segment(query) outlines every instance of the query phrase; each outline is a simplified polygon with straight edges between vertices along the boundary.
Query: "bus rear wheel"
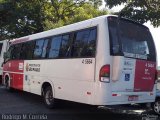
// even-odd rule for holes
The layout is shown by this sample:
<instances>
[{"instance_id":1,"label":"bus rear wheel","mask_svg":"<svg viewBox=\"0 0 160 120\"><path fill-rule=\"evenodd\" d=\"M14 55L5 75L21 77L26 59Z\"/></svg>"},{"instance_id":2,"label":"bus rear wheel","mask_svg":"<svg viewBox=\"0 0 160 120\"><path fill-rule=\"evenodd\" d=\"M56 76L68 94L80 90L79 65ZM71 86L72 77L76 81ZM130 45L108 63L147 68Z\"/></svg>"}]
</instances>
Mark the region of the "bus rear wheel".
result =
<instances>
[{"instance_id":1,"label":"bus rear wheel","mask_svg":"<svg viewBox=\"0 0 160 120\"><path fill-rule=\"evenodd\" d=\"M44 95L43 96L46 107L50 108L54 108L55 106L55 98L54 100L52 89L50 85L49 87L47 87L44 91Z\"/></svg>"},{"instance_id":2,"label":"bus rear wheel","mask_svg":"<svg viewBox=\"0 0 160 120\"><path fill-rule=\"evenodd\" d=\"M156 99L154 103L152 105L153 110L156 114L160 115L160 98L158 99Z\"/></svg>"}]
</instances>

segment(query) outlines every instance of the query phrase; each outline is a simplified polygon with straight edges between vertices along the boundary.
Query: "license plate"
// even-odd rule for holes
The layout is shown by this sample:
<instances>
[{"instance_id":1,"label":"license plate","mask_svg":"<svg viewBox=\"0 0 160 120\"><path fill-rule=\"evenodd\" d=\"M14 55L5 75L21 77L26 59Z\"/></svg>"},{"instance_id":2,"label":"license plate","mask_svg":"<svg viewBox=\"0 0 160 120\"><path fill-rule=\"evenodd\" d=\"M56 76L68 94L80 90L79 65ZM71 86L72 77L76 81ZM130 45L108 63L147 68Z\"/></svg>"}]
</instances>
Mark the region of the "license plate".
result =
<instances>
[{"instance_id":1,"label":"license plate","mask_svg":"<svg viewBox=\"0 0 160 120\"><path fill-rule=\"evenodd\" d=\"M128 96L128 101L138 101L138 96L134 95L135 96Z\"/></svg>"}]
</instances>

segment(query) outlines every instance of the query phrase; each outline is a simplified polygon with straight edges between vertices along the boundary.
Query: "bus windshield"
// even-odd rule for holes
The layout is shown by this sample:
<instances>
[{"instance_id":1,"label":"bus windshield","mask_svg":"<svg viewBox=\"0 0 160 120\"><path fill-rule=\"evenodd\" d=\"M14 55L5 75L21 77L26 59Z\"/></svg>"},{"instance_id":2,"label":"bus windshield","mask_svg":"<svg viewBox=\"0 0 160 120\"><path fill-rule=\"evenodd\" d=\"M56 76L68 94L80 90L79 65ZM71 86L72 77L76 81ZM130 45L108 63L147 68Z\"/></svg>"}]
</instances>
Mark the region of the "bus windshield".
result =
<instances>
[{"instance_id":1,"label":"bus windshield","mask_svg":"<svg viewBox=\"0 0 160 120\"><path fill-rule=\"evenodd\" d=\"M150 32L148 28L142 25L129 20L125 19L122 18L118 21L116 17L109 17L108 20L109 31L110 41L111 55L122 55L126 57L142 59L153 61L156 61L155 49L153 40Z\"/></svg>"}]
</instances>

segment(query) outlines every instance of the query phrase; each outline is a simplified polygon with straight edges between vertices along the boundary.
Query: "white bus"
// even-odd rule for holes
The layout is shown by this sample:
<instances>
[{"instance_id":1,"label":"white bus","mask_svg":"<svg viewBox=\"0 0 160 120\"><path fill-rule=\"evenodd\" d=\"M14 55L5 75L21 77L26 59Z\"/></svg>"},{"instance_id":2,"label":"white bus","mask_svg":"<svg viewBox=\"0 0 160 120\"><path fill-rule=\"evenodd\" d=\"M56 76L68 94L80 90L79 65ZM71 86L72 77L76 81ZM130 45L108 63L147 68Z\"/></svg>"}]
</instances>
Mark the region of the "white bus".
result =
<instances>
[{"instance_id":1,"label":"white bus","mask_svg":"<svg viewBox=\"0 0 160 120\"><path fill-rule=\"evenodd\" d=\"M9 45L7 44L9 44L9 40L4 40L0 41L0 85L2 82L2 78L3 70L2 65L3 67L4 57L3 56L5 52L6 52Z\"/></svg>"},{"instance_id":2,"label":"white bus","mask_svg":"<svg viewBox=\"0 0 160 120\"><path fill-rule=\"evenodd\" d=\"M93 105L115 105L137 103L152 103L155 99L155 93L156 87L155 83L156 77L156 52L154 43L149 29L145 26L130 20L109 15L102 16L80 22L62 27L39 33L27 36L13 40L8 51L5 56L5 60L3 72L3 82L8 89L13 88L44 96L45 105L50 108L54 107L56 99L60 99L82 103Z\"/></svg>"}]
</instances>

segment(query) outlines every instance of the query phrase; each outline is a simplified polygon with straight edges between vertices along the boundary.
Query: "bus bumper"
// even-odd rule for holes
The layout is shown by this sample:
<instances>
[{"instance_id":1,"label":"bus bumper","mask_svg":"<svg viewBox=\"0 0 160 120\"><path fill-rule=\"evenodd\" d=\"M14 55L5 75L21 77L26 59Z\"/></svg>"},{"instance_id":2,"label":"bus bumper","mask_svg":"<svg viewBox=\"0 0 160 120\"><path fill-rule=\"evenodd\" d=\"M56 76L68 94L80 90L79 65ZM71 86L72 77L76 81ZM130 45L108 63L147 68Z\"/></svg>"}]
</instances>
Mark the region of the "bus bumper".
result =
<instances>
[{"instance_id":1,"label":"bus bumper","mask_svg":"<svg viewBox=\"0 0 160 120\"><path fill-rule=\"evenodd\" d=\"M111 101L106 102L106 105L112 105L125 104L129 104L144 103L151 103L155 101L156 94L153 92L128 92L130 93L124 92L112 92L112 94L110 100L113 100Z\"/></svg>"}]
</instances>

